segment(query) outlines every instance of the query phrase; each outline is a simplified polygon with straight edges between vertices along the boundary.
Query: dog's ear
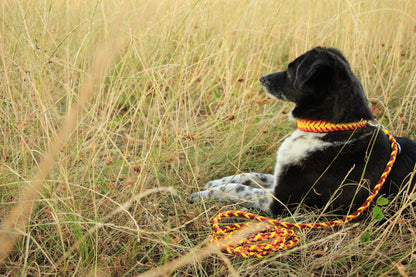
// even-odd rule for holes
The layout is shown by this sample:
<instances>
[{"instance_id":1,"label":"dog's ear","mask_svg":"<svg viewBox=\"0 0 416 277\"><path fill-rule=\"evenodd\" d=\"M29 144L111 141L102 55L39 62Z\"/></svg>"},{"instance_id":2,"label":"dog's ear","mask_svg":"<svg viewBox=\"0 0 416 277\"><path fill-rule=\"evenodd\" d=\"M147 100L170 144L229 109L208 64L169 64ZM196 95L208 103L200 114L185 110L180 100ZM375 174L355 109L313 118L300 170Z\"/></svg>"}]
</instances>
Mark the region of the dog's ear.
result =
<instances>
[{"instance_id":1,"label":"dog's ear","mask_svg":"<svg viewBox=\"0 0 416 277\"><path fill-rule=\"evenodd\" d=\"M302 89L306 83L312 80L318 81L319 77L324 77L323 75L327 72L329 71L329 65L324 61L319 59L315 61L309 66L307 66L305 61L299 64L296 74L296 78L294 83L294 87L297 89Z\"/></svg>"},{"instance_id":2,"label":"dog's ear","mask_svg":"<svg viewBox=\"0 0 416 277\"><path fill-rule=\"evenodd\" d=\"M349 78L348 72L345 69L345 65L341 64L342 62L337 60L331 61L320 59L316 59L309 67L303 62L298 66L297 71L296 78L293 86L297 89L301 89L306 85L304 84L310 83L314 88L321 89L327 88L334 85L333 82L335 80L345 80Z\"/></svg>"}]
</instances>

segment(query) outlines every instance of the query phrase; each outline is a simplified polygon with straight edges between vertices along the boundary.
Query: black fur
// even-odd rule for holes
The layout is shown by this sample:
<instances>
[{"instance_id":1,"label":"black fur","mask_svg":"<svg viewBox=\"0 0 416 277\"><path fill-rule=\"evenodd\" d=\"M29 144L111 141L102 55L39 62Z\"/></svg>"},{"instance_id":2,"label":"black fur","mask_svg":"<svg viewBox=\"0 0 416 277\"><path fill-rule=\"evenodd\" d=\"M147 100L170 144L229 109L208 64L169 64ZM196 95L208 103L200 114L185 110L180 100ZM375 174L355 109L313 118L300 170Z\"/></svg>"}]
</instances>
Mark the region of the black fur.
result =
<instances>
[{"instance_id":1,"label":"black fur","mask_svg":"<svg viewBox=\"0 0 416 277\"><path fill-rule=\"evenodd\" d=\"M349 64L345 58L338 50L330 48L329 49L318 47L307 52L296 59L288 65L288 69L284 71L262 76L260 80L267 92L280 99L290 101L296 103L296 108L292 111L292 115L296 118L300 118L314 120L323 120L335 123L347 123L366 119L370 120L373 119L371 112L368 107L366 98L363 91L361 84L356 76L351 71Z\"/></svg>"},{"instance_id":2,"label":"black fur","mask_svg":"<svg viewBox=\"0 0 416 277\"><path fill-rule=\"evenodd\" d=\"M347 210L361 205L379 179L385 167L390 155L390 143L387 136L378 127L369 126L355 131L328 133L322 138L323 141L333 143L330 147L309 153L307 157L299 163L287 165L277 177L273 193L278 199L290 209L296 206L300 203L321 208L330 203L333 209ZM294 119L321 120L336 123L347 123L373 119L361 84L352 71L349 64L343 55L337 49L317 47L302 55L289 64L287 70L262 76L260 82L268 94L279 99L294 102L296 105L292 112ZM416 158L416 143L407 138L397 138L401 151L387 180L380 193L386 195L397 194L402 185L408 183L415 166ZM271 205L271 211L274 215L280 213L287 208L278 201L274 200ZM413 178L411 185L416 184Z\"/></svg>"}]
</instances>

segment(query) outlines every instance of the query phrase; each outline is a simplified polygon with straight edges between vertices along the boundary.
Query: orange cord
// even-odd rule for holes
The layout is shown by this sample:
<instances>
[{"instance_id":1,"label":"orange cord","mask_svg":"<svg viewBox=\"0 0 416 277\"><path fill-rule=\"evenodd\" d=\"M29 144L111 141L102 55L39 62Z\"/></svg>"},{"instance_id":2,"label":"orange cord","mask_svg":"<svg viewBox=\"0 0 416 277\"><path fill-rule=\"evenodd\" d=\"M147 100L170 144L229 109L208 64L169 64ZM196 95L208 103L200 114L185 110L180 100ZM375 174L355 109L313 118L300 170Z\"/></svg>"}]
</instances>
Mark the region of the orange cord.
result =
<instances>
[{"instance_id":1,"label":"orange cord","mask_svg":"<svg viewBox=\"0 0 416 277\"><path fill-rule=\"evenodd\" d=\"M291 229L318 229L337 226L355 219L366 210L377 195L391 170L398 154L398 146L394 137L388 131L384 129L384 133L388 136L391 143L392 152L389 160L378 182L364 203L353 213L341 219L322 223L296 223L284 222L246 212L238 211L226 211L216 216L213 221L213 226L214 232L210 237L210 243L217 245L222 252L241 255L246 258L251 257L260 257L265 256L280 249L285 249L295 246L300 240L299 236ZM239 217L266 223L266 227L259 231L254 235L244 238L237 242L233 240L233 236L238 235L238 232L241 228L260 223L253 222L237 223L222 227L219 226L219 222L225 217ZM339 124L333 124L325 122L314 123L312 127L308 126L309 122L303 123L298 121L298 128L307 129L310 133L313 129L316 132L324 132L340 130L339 128L345 128L341 130L351 130L364 127L366 123L365 121L349 124L341 124L344 126L336 126Z\"/></svg>"},{"instance_id":2,"label":"orange cord","mask_svg":"<svg viewBox=\"0 0 416 277\"><path fill-rule=\"evenodd\" d=\"M328 122L322 121L302 120L298 120L297 123L297 127L298 129L306 132L325 133L339 131L343 131L354 130L358 128L362 128L366 126L368 121L364 120L358 122L350 123L345 123L335 124Z\"/></svg>"}]
</instances>

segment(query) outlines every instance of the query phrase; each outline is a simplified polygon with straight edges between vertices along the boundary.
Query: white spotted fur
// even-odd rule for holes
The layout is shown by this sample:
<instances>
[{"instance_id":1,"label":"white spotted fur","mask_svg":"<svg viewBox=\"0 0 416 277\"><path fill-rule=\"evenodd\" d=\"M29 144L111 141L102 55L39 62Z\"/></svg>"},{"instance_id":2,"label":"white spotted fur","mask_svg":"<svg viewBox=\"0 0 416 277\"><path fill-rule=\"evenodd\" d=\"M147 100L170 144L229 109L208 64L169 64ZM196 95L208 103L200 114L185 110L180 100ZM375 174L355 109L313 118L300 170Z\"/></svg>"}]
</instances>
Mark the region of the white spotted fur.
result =
<instances>
[{"instance_id":1,"label":"white spotted fur","mask_svg":"<svg viewBox=\"0 0 416 277\"><path fill-rule=\"evenodd\" d=\"M282 170L286 167L290 165L294 165L298 164L311 153L317 151L322 150L332 145L332 143L322 141L321 138L326 134L320 133L316 133L306 132L299 130L297 130L292 133L292 135L285 140L279 148L277 152L276 164L274 174L276 182Z\"/></svg>"}]
</instances>

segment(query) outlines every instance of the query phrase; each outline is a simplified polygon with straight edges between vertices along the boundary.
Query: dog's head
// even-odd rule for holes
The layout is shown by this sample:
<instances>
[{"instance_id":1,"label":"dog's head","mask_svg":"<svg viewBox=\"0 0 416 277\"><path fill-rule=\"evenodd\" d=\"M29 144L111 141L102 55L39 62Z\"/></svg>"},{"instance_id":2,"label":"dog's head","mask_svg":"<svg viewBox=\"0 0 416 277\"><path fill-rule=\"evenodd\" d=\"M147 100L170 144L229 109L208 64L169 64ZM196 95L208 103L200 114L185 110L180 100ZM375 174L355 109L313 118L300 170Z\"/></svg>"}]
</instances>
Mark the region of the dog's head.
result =
<instances>
[{"instance_id":1,"label":"dog's head","mask_svg":"<svg viewBox=\"0 0 416 277\"><path fill-rule=\"evenodd\" d=\"M372 118L362 86L358 79L353 73L347 61L340 51L332 48L328 48L316 47L300 56L288 65L287 70L262 76L259 80L267 94L277 99L294 102L296 105L292 112L293 117L299 119L318 120L322 120L335 123L341 123L358 121L364 119L371 120Z\"/></svg>"}]
</instances>

